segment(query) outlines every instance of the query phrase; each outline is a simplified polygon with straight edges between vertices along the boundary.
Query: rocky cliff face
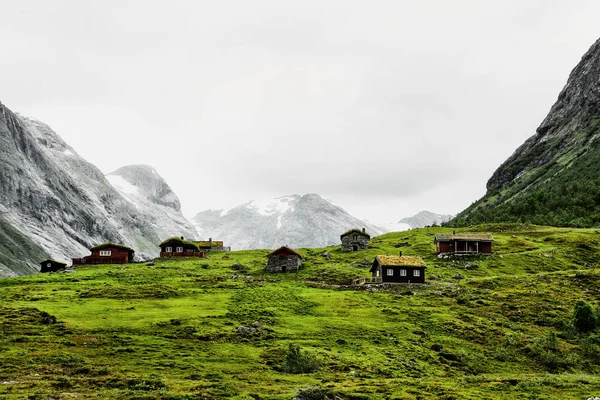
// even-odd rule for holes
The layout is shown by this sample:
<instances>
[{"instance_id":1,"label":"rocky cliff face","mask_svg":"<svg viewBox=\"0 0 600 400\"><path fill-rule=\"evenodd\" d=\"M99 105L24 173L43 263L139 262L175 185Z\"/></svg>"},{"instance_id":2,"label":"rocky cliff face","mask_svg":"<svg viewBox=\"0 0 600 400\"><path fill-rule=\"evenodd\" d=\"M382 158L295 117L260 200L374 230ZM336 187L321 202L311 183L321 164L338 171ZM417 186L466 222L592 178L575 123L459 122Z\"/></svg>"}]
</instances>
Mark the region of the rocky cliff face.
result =
<instances>
[{"instance_id":1,"label":"rocky cliff face","mask_svg":"<svg viewBox=\"0 0 600 400\"><path fill-rule=\"evenodd\" d=\"M340 234L351 228L364 227L372 237L384 233L385 229L353 217L344 210L316 194L292 195L264 201L253 201L228 210L209 210L198 213L192 220L201 236L205 239L211 237L215 240L222 240L234 249L254 249L263 248L272 249L284 245L295 247L320 247L340 244Z\"/></svg>"},{"instance_id":2,"label":"rocky cliff face","mask_svg":"<svg viewBox=\"0 0 600 400\"><path fill-rule=\"evenodd\" d=\"M165 229L156 225L164 219L154 216L154 210L145 208L143 204L134 204L113 187L98 168L82 158L47 125L39 121L15 114L0 103L0 204L4 206L2 216L6 222L29 238L52 257L68 261L73 257L86 255L90 246L107 241L120 242L135 249L137 257L146 258L159 254L157 245L166 235L193 234L193 228L188 224L183 229L177 224L171 224ZM179 215L179 203L172 193L163 194L151 184L142 183L144 176L138 176L141 196L147 195L153 199L148 202L164 207ZM128 179L135 180L133 171L128 171Z\"/></svg>"},{"instance_id":3,"label":"rocky cliff face","mask_svg":"<svg viewBox=\"0 0 600 400\"><path fill-rule=\"evenodd\" d=\"M488 182L486 195L454 219L453 224L469 224L482 222L517 221L557 225L590 226L600 223L600 201L597 177L600 170L600 40L597 40L571 73L565 87L560 93L556 102L533 136L526 140L494 173Z\"/></svg>"}]
</instances>

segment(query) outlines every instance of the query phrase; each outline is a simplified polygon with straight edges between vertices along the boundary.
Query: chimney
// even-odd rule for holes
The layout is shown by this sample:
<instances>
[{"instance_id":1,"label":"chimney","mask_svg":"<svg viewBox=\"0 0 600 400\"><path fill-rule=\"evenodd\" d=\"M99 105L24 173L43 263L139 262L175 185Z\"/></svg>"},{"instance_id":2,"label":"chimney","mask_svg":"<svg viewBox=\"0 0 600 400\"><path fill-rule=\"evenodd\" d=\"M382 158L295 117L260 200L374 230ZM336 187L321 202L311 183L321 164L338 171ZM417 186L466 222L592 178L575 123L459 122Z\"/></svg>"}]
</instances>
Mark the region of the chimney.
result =
<instances>
[{"instance_id":1,"label":"chimney","mask_svg":"<svg viewBox=\"0 0 600 400\"><path fill-rule=\"evenodd\" d=\"M402 257L402 253L403 255L402 251L399 251L399 256Z\"/></svg>"},{"instance_id":2,"label":"chimney","mask_svg":"<svg viewBox=\"0 0 600 400\"><path fill-rule=\"evenodd\" d=\"M455 229L454 231L453 229L453 235L457 234L456 233Z\"/></svg>"},{"instance_id":3,"label":"chimney","mask_svg":"<svg viewBox=\"0 0 600 400\"><path fill-rule=\"evenodd\" d=\"M213 242L212 241L212 238L209 238L209 243Z\"/></svg>"},{"instance_id":4,"label":"chimney","mask_svg":"<svg viewBox=\"0 0 600 400\"><path fill-rule=\"evenodd\" d=\"M362 229L363 234L364 233L366 232L364 226Z\"/></svg>"},{"instance_id":5,"label":"chimney","mask_svg":"<svg viewBox=\"0 0 600 400\"><path fill-rule=\"evenodd\" d=\"M180 240L184 240L184 236L179 237L182 239Z\"/></svg>"}]
</instances>

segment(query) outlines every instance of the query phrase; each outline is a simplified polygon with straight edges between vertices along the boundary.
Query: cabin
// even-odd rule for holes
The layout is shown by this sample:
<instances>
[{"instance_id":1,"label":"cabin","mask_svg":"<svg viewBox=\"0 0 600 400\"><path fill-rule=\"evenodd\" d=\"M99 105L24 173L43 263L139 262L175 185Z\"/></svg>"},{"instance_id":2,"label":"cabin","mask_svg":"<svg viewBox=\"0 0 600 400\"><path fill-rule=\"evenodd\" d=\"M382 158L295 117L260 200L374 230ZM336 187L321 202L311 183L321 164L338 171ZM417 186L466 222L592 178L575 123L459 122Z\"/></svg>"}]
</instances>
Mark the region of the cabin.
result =
<instances>
[{"instance_id":1,"label":"cabin","mask_svg":"<svg viewBox=\"0 0 600 400\"><path fill-rule=\"evenodd\" d=\"M425 272L426 266L424 261L421 257L415 256L397 256L379 255L375 257L372 267L370 270L375 281L379 281L382 283L425 283Z\"/></svg>"},{"instance_id":2,"label":"cabin","mask_svg":"<svg viewBox=\"0 0 600 400\"><path fill-rule=\"evenodd\" d=\"M172 237L160 243L160 257L206 257L206 252L199 249L199 247L193 242L184 240L183 237Z\"/></svg>"},{"instance_id":3,"label":"cabin","mask_svg":"<svg viewBox=\"0 0 600 400\"><path fill-rule=\"evenodd\" d=\"M438 254L451 254L455 255L478 254L492 254L492 243L494 240L492 234L477 234L463 233L455 234L438 234L434 235L434 242Z\"/></svg>"},{"instance_id":4,"label":"cabin","mask_svg":"<svg viewBox=\"0 0 600 400\"><path fill-rule=\"evenodd\" d=\"M286 246L283 246L267 255L268 261L266 268L267 272L274 273L285 273L299 270L301 266L303 257L297 252Z\"/></svg>"},{"instance_id":5,"label":"cabin","mask_svg":"<svg viewBox=\"0 0 600 400\"><path fill-rule=\"evenodd\" d=\"M76 265L113 264L126 264L133 261L134 254L134 250L128 247L110 242L101 244L91 248L91 255L81 258L73 258L72 263Z\"/></svg>"},{"instance_id":6,"label":"cabin","mask_svg":"<svg viewBox=\"0 0 600 400\"><path fill-rule=\"evenodd\" d=\"M64 271L67 265L67 263L60 262L55 260L50 259L48 260L43 261L40 263L41 267L40 272L43 273L51 272Z\"/></svg>"},{"instance_id":7,"label":"cabin","mask_svg":"<svg viewBox=\"0 0 600 400\"><path fill-rule=\"evenodd\" d=\"M228 246L224 246L224 242L222 241L214 241L210 237L208 241L193 241L193 243L197 245L201 252L202 251L208 252L217 251L230 251L232 247Z\"/></svg>"},{"instance_id":8,"label":"cabin","mask_svg":"<svg viewBox=\"0 0 600 400\"><path fill-rule=\"evenodd\" d=\"M347 231L340 236L341 242L342 242L341 249L342 252L347 252L363 250L367 249L370 241L370 235L366 233L365 228L361 229L356 228Z\"/></svg>"}]
</instances>

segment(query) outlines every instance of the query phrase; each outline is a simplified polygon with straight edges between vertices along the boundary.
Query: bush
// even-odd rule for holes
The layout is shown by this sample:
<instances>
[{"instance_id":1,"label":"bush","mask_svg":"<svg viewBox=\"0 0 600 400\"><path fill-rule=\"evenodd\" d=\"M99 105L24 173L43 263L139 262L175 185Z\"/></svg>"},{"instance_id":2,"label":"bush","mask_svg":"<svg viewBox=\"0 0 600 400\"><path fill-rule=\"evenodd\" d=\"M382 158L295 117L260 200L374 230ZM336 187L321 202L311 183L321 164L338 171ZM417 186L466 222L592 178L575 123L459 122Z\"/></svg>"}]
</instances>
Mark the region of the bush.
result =
<instances>
[{"instance_id":1,"label":"bush","mask_svg":"<svg viewBox=\"0 0 600 400\"><path fill-rule=\"evenodd\" d=\"M313 355L302 351L298 345L293 343L290 343L285 362L282 366L282 371L290 373L309 373L317 370L320 366L319 360Z\"/></svg>"},{"instance_id":2,"label":"bush","mask_svg":"<svg viewBox=\"0 0 600 400\"><path fill-rule=\"evenodd\" d=\"M574 311L574 320L573 324L578 331L582 333L593 331L597 326L598 322L591 306L589 303L582 301L578 301L575 306Z\"/></svg>"}]
</instances>

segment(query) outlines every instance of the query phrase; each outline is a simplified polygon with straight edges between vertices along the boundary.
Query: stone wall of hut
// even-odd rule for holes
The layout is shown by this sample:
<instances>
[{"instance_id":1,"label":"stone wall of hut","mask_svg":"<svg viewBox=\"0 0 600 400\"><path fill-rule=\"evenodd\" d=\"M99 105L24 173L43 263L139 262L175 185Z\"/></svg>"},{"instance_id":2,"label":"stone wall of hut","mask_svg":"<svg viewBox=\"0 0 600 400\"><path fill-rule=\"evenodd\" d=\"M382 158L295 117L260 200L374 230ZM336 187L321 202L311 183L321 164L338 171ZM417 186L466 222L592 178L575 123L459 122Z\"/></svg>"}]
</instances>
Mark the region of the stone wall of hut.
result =
<instances>
[{"instance_id":1,"label":"stone wall of hut","mask_svg":"<svg viewBox=\"0 0 600 400\"><path fill-rule=\"evenodd\" d=\"M349 252L354 251L363 250L367 249L370 241L370 239L368 236L357 233L351 233L342 237L342 249L341 247L342 252Z\"/></svg>"},{"instance_id":2,"label":"stone wall of hut","mask_svg":"<svg viewBox=\"0 0 600 400\"><path fill-rule=\"evenodd\" d=\"M267 272L274 273L289 272L296 271L300 268L301 264L301 258L296 255L288 255L282 256L274 254L268 257L268 262L266 268Z\"/></svg>"}]
</instances>

